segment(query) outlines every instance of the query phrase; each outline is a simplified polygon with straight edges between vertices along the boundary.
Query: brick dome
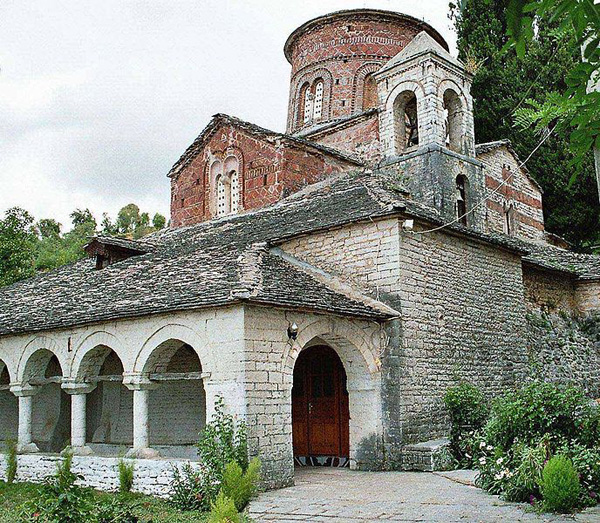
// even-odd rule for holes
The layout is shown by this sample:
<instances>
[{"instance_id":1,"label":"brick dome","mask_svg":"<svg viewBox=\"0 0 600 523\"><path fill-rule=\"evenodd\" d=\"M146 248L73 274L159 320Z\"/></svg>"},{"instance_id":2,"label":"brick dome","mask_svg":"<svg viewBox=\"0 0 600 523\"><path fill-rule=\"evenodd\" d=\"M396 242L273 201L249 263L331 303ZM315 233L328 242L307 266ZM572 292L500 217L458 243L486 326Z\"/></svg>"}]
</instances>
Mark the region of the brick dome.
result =
<instances>
[{"instance_id":1,"label":"brick dome","mask_svg":"<svg viewBox=\"0 0 600 523\"><path fill-rule=\"evenodd\" d=\"M449 46L444 39L433 27L422 21L404 14L387 11L367 9L355 9L336 12L310 20L295 30L288 38L284 47L285 56L292 66L287 130L293 132L362 112L368 105L373 103L373 93L369 92L369 76L400 51L421 31L426 31L447 50Z\"/></svg>"}]
</instances>

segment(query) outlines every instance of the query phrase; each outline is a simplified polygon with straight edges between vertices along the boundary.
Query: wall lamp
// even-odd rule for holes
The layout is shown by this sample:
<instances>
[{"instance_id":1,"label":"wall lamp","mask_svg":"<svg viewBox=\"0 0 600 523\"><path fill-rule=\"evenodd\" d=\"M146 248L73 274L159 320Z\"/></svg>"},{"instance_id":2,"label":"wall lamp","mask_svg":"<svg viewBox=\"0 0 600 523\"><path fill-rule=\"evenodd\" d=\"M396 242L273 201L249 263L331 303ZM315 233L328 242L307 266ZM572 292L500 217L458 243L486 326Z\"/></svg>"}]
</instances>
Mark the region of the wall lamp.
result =
<instances>
[{"instance_id":1,"label":"wall lamp","mask_svg":"<svg viewBox=\"0 0 600 523\"><path fill-rule=\"evenodd\" d=\"M297 339L299 328L297 324L293 323L289 325L287 330L288 338L295 341Z\"/></svg>"}]
</instances>

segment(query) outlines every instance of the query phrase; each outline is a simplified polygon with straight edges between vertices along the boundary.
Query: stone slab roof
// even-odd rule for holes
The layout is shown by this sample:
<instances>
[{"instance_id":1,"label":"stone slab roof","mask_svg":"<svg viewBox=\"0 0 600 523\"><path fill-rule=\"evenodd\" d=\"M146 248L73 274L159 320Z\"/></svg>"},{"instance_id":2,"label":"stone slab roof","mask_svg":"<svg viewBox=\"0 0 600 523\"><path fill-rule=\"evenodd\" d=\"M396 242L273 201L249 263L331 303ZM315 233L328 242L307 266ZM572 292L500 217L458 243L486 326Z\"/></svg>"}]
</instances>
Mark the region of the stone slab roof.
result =
<instances>
[{"instance_id":1,"label":"stone slab roof","mask_svg":"<svg viewBox=\"0 0 600 523\"><path fill-rule=\"evenodd\" d=\"M355 172L336 175L310 186L270 207L243 214L226 217L186 227L163 230L145 237L143 244L151 246L151 251L116 263L97 271L93 259L83 260L0 289L0 335L54 329L117 319L246 302L383 320L399 314L383 304L362 297L360 292L346 292L277 255L275 250L268 249L292 237L347 224L395 215L414 216L434 225L442 224L436 212L408 199L397 178L381 173ZM549 256L548 252L566 266L577 260L576 274L587 277L600 273L600 257L594 257L593 263L583 255L559 254L553 248L532 252L532 246L504 235L488 235L455 224L445 229L446 233L461 235L527 256L534 263Z\"/></svg>"},{"instance_id":2,"label":"stone slab roof","mask_svg":"<svg viewBox=\"0 0 600 523\"><path fill-rule=\"evenodd\" d=\"M201 151L205 144L216 131L221 127L225 125L230 125L243 130L254 136L259 136L266 139L280 139L294 146L310 150L314 150L333 157L344 160L357 166L363 165L358 158L330 147L295 136L266 129L255 124L221 113L214 115L209 123L173 166L167 175L169 177L177 176Z\"/></svg>"}]
</instances>

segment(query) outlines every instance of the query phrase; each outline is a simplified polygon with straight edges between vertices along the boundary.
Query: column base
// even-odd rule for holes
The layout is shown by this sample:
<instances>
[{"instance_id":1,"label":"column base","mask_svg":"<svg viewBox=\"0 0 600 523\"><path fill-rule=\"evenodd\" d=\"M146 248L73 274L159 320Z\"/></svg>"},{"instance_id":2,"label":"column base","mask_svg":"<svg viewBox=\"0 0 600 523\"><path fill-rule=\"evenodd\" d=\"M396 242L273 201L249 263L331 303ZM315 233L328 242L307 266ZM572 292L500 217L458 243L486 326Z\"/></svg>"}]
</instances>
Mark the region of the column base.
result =
<instances>
[{"instance_id":1,"label":"column base","mask_svg":"<svg viewBox=\"0 0 600 523\"><path fill-rule=\"evenodd\" d=\"M74 447L70 447L69 449L72 453L73 455L80 456L89 456L94 454L93 450L90 447L86 446L76 446Z\"/></svg>"},{"instance_id":2,"label":"column base","mask_svg":"<svg viewBox=\"0 0 600 523\"><path fill-rule=\"evenodd\" d=\"M39 449L36 444L32 442L33 443L23 444L25 445L19 444L17 447L17 453L20 454L25 454L38 453Z\"/></svg>"},{"instance_id":3,"label":"column base","mask_svg":"<svg viewBox=\"0 0 600 523\"><path fill-rule=\"evenodd\" d=\"M139 448L137 449L133 448L126 453L126 457L132 458L145 459L154 459L160 457L160 455L158 451L154 449L150 448Z\"/></svg>"}]
</instances>

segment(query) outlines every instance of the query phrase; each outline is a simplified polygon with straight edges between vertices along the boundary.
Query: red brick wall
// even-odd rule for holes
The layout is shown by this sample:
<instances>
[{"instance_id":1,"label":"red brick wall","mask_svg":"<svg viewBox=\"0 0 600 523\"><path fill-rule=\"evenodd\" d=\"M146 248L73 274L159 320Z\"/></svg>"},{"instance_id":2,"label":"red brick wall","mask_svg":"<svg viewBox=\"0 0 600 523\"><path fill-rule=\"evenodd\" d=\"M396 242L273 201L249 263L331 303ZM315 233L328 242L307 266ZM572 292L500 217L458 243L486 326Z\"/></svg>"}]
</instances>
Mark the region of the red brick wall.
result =
<instances>
[{"instance_id":1,"label":"red brick wall","mask_svg":"<svg viewBox=\"0 0 600 523\"><path fill-rule=\"evenodd\" d=\"M422 30L426 30L447 47L441 36L427 24L403 15L378 12L370 10L358 10L326 16L306 24L294 32L286 44L286 55L292 66L288 120L288 132L296 131L303 126L299 111L302 105L299 94L302 87L307 81L310 85L318 78L324 79L324 90L322 122L357 113L362 111L362 94L365 75L377 70L400 51Z\"/></svg>"},{"instance_id":2,"label":"red brick wall","mask_svg":"<svg viewBox=\"0 0 600 523\"><path fill-rule=\"evenodd\" d=\"M357 153L361 155L371 149L371 147L379 141L379 118L377 112L366 118L362 118L358 121L347 126L337 127L328 131L312 135L307 135L307 139L329 146L348 153Z\"/></svg>"},{"instance_id":3,"label":"red brick wall","mask_svg":"<svg viewBox=\"0 0 600 523\"><path fill-rule=\"evenodd\" d=\"M306 150L298 146L249 133L228 124L218 129L208 141L204 147L179 175L171 179L171 226L176 227L198 223L212 218L216 213L214 206L214 185L210 178L210 167L215 160L222 160L231 155L235 155L239 161L240 191L240 211L255 209L269 205L311 183L318 181L331 174L352 168L354 164L321 153Z\"/></svg>"}]
</instances>

